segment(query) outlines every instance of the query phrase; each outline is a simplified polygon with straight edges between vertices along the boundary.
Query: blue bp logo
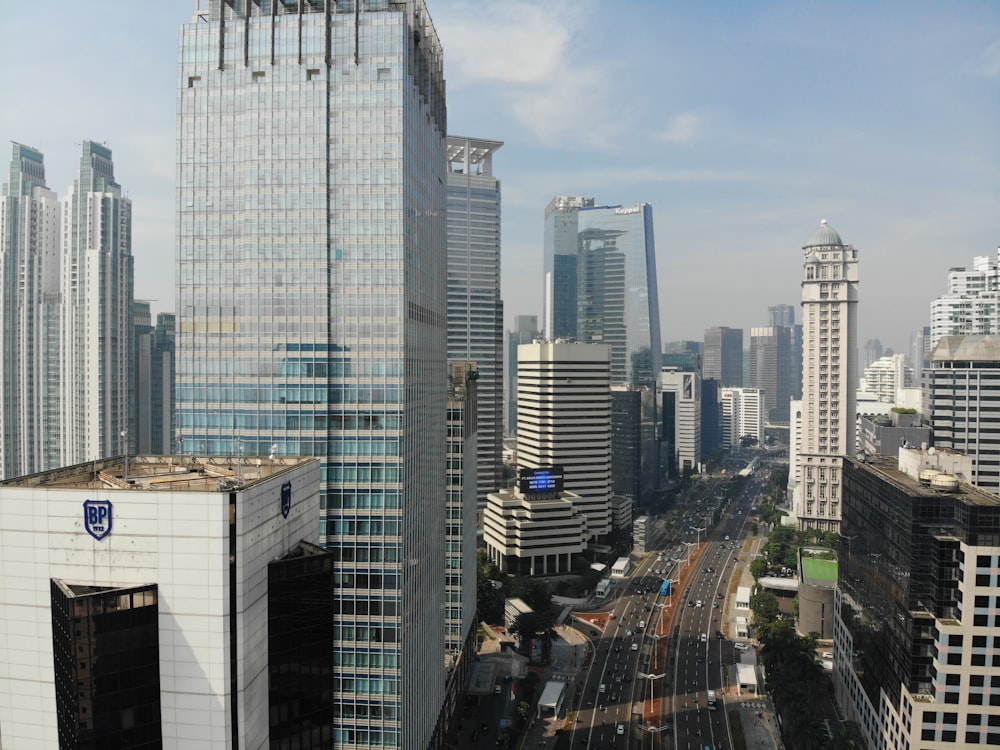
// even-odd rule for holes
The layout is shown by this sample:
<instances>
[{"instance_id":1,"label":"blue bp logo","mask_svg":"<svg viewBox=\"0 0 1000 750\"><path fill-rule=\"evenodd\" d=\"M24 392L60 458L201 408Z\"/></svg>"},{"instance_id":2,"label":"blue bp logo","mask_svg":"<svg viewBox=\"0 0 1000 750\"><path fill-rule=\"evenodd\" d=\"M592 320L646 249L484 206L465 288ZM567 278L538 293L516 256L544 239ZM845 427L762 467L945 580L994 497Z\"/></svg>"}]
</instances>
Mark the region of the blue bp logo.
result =
<instances>
[{"instance_id":1,"label":"blue bp logo","mask_svg":"<svg viewBox=\"0 0 1000 750\"><path fill-rule=\"evenodd\" d=\"M280 502L280 508L283 518L287 518L289 514L291 505L291 482L286 482L281 485Z\"/></svg>"},{"instance_id":2,"label":"blue bp logo","mask_svg":"<svg viewBox=\"0 0 1000 750\"><path fill-rule=\"evenodd\" d=\"M112 530L112 503L107 500L86 500L83 504L85 525L86 531L97 540L101 542Z\"/></svg>"}]
</instances>

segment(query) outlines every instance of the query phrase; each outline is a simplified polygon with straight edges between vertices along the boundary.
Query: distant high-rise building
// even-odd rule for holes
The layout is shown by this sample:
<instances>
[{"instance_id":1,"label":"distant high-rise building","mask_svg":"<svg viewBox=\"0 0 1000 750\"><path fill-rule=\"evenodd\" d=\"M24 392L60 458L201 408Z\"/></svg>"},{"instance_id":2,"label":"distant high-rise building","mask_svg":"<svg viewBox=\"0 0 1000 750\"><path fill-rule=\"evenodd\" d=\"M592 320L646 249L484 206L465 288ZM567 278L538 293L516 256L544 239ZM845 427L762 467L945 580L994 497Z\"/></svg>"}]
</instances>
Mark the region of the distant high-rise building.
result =
<instances>
[{"instance_id":1,"label":"distant high-rise building","mask_svg":"<svg viewBox=\"0 0 1000 750\"><path fill-rule=\"evenodd\" d=\"M551 339L569 337L584 343L601 343L611 346L611 382L652 386L659 368L661 352L660 325L652 212L650 203L627 206L594 206L593 198L560 197L551 200L545 212L545 261L544 306L546 335Z\"/></svg>"},{"instance_id":2,"label":"distant high-rise building","mask_svg":"<svg viewBox=\"0 0 1000 750\"><path fill-rule=\"evenodd\" d=\"M863 348L860 368L862 373L875 362L884 356L885 352L884 348L880 340L876 338L867 340Z\"/></svg>"},{"instance_id":3,"label":"distant high-rise building","mask_svg":"<svg viewBox=\"0 0 1000 750\"><path fill-rule=\"evenodd\" d=\"M901 449L899 457L844 458L843 470L843 518L834 614L833 683L841 715L860 729L864 747L903 750L922 748L966 748L1000 744L998 677L1000 658L994 644L1000 632L1000 618L995 614L1000 564L997 530L1000 526L1000 499L934 469L940 456L923 454L916 460L906 457L919 451Z\"/></svg>"},{"instance_id":4,"label":"distant high-rise building","mask_svg":"<svg viewBox=\"0 0 1000 750\"><path fill-rule=\"evenodd\" d=\"M925 365L925 359L930 352L930 326L924 326L919 330L912 333L910 337L910 346L909 361L914 373L914 384L919 386L922 380L922 371Z\"/></svg>"},{"instance_id":5,"label":"distant high-rise building","mask_svg":"<svg viewBox=\"0 0 1000 750\"><path fill-rule=\"evenodd\" d=\"M487 494L499 488L502 476L503 398L503 307L500 295L500 181L493 175L493 154L502 146L501 142L455 136L446 138L448 166L448 360L470 360L476 362L478 415L477 420L477 493L480 505L485 505Z\"/></svg>"},{"instance_id":6,"label":"distant high-rise building","mask_svg":"<svg viewBox=\"0 0 1000 750\"><path fill-rule=\"evenodd\" d=\"M835 531L839 529L842 510L842 469L844 456L854 455L856 429L857 351L858 253L853 246L845 245L834 229L824 220L803 248L803 279L802 283L803 333L802 412L800 463L801 483L795 490L794 509L800 527Z\"/></svg>"},{"instance_id":7,"label":"distant high-rise building","mask_svg":"<svg viewBox=\"0 0 1000 750\"><path fill-rule=\"evenodd\" d=\"M517 431L517 352L520 345L534 342L540 335L537 315L520 315L515 317L514 329L508 332L507 339L507 376L505 382L505 391L504 395L507 409L507 418L506 431L513 436Z\"/></svg>"},{"instance_id":8,"label":"distant high-rise building","mask_svg":"<svg viewBox=\"0 0 1000 750\"><path fill-rule=\"evenodd\" d=\"M974 334L1000 334L1000 252L999 248L996 256L976 256L971 270L961 267L951 268L948 274L948 288L945 294L931 302L930 309L931 323L929 348L933 348L943 336Z\"/></svg>"},{"instance_id":9,"label":"distant high-rise building","mask_svg":"<svg viewBox=\"0 0 1000 750\"><path fill-rule=\"evenodd\" d=\"M768 313L769 325L773 326L792 327L795 325L795 306L788 304L780 304L768 307Z\"/></svg>"},{"instance_id":10,"label":"distant high-rise building","mask_svg":"<svg viewBox=\"0 0 1000 750\"><path fill-rule=\"evenodd\" d=\"M702 377L701 421L701 454L704 459L715 455L722 450L724 441L720 395L720 388L717 380Z\"/></svg>"},{"instance_id":11,"label":"distant high-rise building","mask_svg":"<svg viewBox=\"0 0 1000 750\"><path fill-rule=\"evenodd\" d=\"M667 475L675 479L689 472L698 472L701 460L701 378L699 373L663 368L660 373L658 388L661 400L661 413L663 450L667 463Z\"/></svg>"},{"instance_id":12,"label":"distant high-rise building","mask_svg":"<svg viewBox=\"0 0 1000 750\"><path fill-rule=\"evenodd\" d=\"M610 346L593 344L548 342L521 345L518 352L518 464L520 468L563 467L565 489L579 496L572 506L585 515L589 538L605 536L611 529L610 502L612 484L611 471L612 447L611 434Z\"/></svg>"},{"instance_id":13,"label":"distant high-rise building","mask_svg":"<svg viewBox=\"0 0 1000 750\"><path fill-rule=\"evenodd\" d=\"M758 388L723 388L720 393L722 416L723 447L730 450L741 446L741 441L745 438L752 440L756 446L762 444L765 436L764 431L764 393Z\"/></svg>"},{"instance_id":14,"label":"distant high-rise building","mask_svg":"<svg viewBox=\"0 0 1000 750\"><path fill-rule=\"evenodd\" d=\"M177 421L185 452L238 453L248 457L317 456L324 462L319 540L336 556L333 747L427 748L436 731L446 683L444 651L447 368L447 131L442 49L424 0L339 2L219 2L212 0L181 28L177 99Z\"/></svg>"},{"instance_id":15,"label":"distant high-rise building","mask_svg":"<svg viewBox=\"0 0 1000 750\"><path fill-rule=\"evenodd\" d=\"M973 470L969 482L990 492L1000 495L1000 337L984 335L942 336L932 351L924 372L924 380L922 416L932 427L934 447L963 453L972 458Z\"/></svg>"},{"instance_id":16,"label":"distant high-rise building","mask_svg":"<svg viewBox=\"0 0 1000 750\"><path fill-rule=\"evenodd\" d=\"M769 325L776 327L784 327L789 329L791 347L790 360L790 388L793 400L801 397L802 361L802 344L803 328L801 324L796 324L795 306L787 304L779 304L768 307Z\"/></svg>"},{"instance_id":17,"label":"distant high-rise building","mask_svg":"<svg viewBox=\"0 0 1000 750\"><path fill-rule=\"evenodd\" d=\"M62 465L67 465L122 454L128 449L129 401L133 346L133 260L131 252L131 201L123 196L121 186L115 181L111 151L103 145L84 140L78 175L64 200L60 338L62 394L60 401L61 417Z\"/></svg>"},{"instance_id":18,"label":"distant high-rise building","mask_svg":"<svg viewBox=\"0 0 1000 750\"><path fill-rule=\"evenodd\" d=\"M641 416L642 412L642 393L631 385L614 385L611 390L612 466L612 490L615 495L628 496L636 503L640 500L642 488L642 474L641 470L642 446Z\"/></svg>"},{"instance_id":19,"label":"distant high-rise building","mask_svg":"<svg viewBox=\"0 0 1000 750\"><path fill-rule=\"evenodd\" d=\"M3 185L0 221L0 357L0 478L10 478L57 467L61 459L59 411L60 403L59 339L61 230L61 208L57 194L46 187L43 153L15 142L9 172L9 181Z\"/></svg>"},{"instance_id":20,"label":"distant high-rise building","mask_svg":"<svg viewBox=\"0 0 1000 750\"><path fill-rule=\"evenodd\" d=\"M712 379L718 381L721 387L739 387L743 385L743 330L724 327L714 327L706 330L704 335L703 374L704 380Z\"/></svg>"},{"instance_id":21,"label":"distant high-rise building","mask_svg":"<svg viewBox=\"0 0 1000 750\"><path fill-rule=\"evenodd\" d=\"M155 327L152 323L150 303L145 301L134 301L134 345L132 391L128 400L131 414L129 432L131 449L140 453L163 455L182 451L175 440L174 403L174 351L175 321L173 313L158 313Z\"/></svg>"},{"instance_id":22,"label":"distant high-rise building","mask_svg":"<svg viewBox=\"0 0 1000 750\"><path fill-rule=\"evenodd\" d=\"M767 422L777 424L787 424L789 420L789 403L794 394L793 383L796 376L793 354L792 328L780 326L751 327L750 334L750 387L761 389L764 393Z\"/></svg>"},{"instance_id":23,"label":"distant high-rise building","mask_svg":"<svg viewBox=\"0 0 1000 750\"><path fill-rule=\"evenodd\" d=\"M913 370L905 363L905 356L900 354L881 357L864 369L862 386L865 391L873 394L881 401L885 403L895 403L898 389L911 387L913 383Z\"/></svg>"}]
</instances>

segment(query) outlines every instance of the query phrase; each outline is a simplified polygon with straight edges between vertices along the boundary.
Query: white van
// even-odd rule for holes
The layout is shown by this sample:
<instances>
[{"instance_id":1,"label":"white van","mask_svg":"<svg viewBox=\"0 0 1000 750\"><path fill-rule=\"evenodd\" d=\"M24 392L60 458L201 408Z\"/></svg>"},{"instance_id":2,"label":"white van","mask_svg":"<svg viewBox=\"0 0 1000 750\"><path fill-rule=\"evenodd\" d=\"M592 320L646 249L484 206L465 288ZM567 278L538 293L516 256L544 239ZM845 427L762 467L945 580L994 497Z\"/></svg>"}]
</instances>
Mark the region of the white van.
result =
<instances>
[{"instance_id":1,"label":"white van","mask_svg":"<svg viewBox=\"0 0 1000 750\"><path fill-rule=\"evenodd\" d=\"M702 600L697 600L695 605L697 608L701 608L704 606Z\"/></svg>"},{"instance_id":2,"label":"white van","mask_svg":"<svg viewBox=\"0 0 1000 750\"><path fill-rule=\"evenodd\" d=\"M638 627L639 630L644 629L645 625L645 621L644 620L640 620L637 627Z\"/></svg>"},{"instance_id":3,"label":"white van","mask_svg":"<svg viewBox=\"0 0 1000 750\"><path fill-rule=\"evenodd\" d=\"M602 683L599 688L599 692L601 693L605 693L606 691L606 684Z\"/></svg>"}]
</instances>

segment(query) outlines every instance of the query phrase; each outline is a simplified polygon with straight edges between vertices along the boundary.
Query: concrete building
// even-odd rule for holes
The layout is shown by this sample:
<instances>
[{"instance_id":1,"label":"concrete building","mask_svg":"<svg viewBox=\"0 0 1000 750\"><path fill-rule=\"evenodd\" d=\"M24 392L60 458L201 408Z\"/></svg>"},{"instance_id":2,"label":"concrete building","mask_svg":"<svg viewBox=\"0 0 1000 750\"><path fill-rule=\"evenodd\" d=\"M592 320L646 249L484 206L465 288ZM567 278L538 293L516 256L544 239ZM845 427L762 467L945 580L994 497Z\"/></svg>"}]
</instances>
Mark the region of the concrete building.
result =
<instances>
[{"instance_id":1,"label":"concrete building","mask_svg":"<svg viewBox=\"0 0 1000 750\"><path fill-rule=\"evenodd\" d=\"M518 575L546 575L571 572L573 555L583 554L591 535L586 513L577 507L579 496L564 489L562 467L541 467L520 470L518 488L490 493L483 519L483 538L489 558L503 572Z\"/></svg>"},{"instance_id":2,"label":"concrete building","mask_svg":"<svg viewBox=\"0 0 1000 750\"><path fill-rule=\"evenodd\" d=\"M611 425L610 348L606 345L556 342L521 345L518 350L518 466L522 469L558 466L563 467L566 490L578 496L573 507L586 516L586 528L591 537L602 537L611 531Z\"/></svg>"},{"instance_id":3,"label":"concrete building","mask_svg":"<svg viewBox=\"0 0 1000 750\"><path fill-rule=\"evenodd\" d=\"M804 636L813 633L818 633L821 640L832 640L834 631L834 596L837 580L837 561L820 558L815 554L830 551L813 548L804 548L799 550L798 581L797 593L799 604L796 626L797 632Z\"/></svg>"},{"instance_id":4,"label":"concrete building","mask_svg":"<svg viewBox=\"0 0 1000 750\"><path fill-rule=\"evenodd\" d=\"M3 748L108 747L160 747L179 750L281 746L330 746L333 710L329 674L332 667L333 560L317 547L320 465L316 460L294 458L254 461L215 457L192 458L135 456L100 460L0 482L0 706ZM392 637L388 627L378 637Z\"/></svg>"},{"instance_id":5,"label":"concrete building","mask_svg":"<svg viewBox=\"0 0 1000 750\"><path fill-rule=\"evenodd\" d=\"M319 539L337 559L333 747L425 748L431 744L440 718L446 681L444 652L447 369L447 130L442 48L425 1L337 3L213 2L198 7L180 32L177 102L177 426L187 451L317 457L324 461Z\"/></svg>"},{"instance_id":6,"label":"concrete building","mask_svg":"<svg viewBox=\"0 0 1000 750\"><path fill-rule=\"evenodd\" d=\"M642 413L641 392L632 386L624 385L616 385L611 387L611 406L612 490L614 494L630 498L635 502L641 502L643 481L641 468L642 452Z\"/></svg>"},{"instance_id":7,"label":"concrete building","mask_svg":"<svg viewBox=\"0 0 1000 750\"><path fill-rule=\"evenodd\" d=\"M59 342L61 230L61 206L57 195L46 186L44 159L40 151L14 142L8 182L4 183L0 208L0 386L0 478L25 475L60 465L61 456Z\"/></svg>"},{"instance_id":8,"label":"concrete building","mask_svg":"<svg viewBox=\"0 0 1000 750\"><path fill-rule=\"evenodd\" d=\"M551 200L545 211L544 282L543 293L546 335L551 339L574 338L579 342L607 344L611 350L611 383L653 386L662 353L652 210L651 204L595 206L592 198L557 196Z\"/></svg>"},{"instance_id":9,"label":"concrete building","mask_svg":"<svg viewBox=\"0 0 1000 750\"><path fill-rule=\"evenodd\" d=\"M617 532L622 532L627 534L630 530L632 525L634 501L631 497L613 494L610 503L612 529Z\"/></svg>"},{"instance_id":10,"label":"concrete building","mask_svg":"<svg viewBox=\"0 0 1000 750\"><path fill-rule=\"evenodd\" d=\"M986 335L942 336L932 352L925 368L922 418L932 426L934 447L967 454L973 461L971 484L994 493L1000 493L1000 338Z\"/></svg>"},{"instance_id":11,"label":"concrete building","mask_svg":"<svg viewBox=\"0 0 1000 750\"><path fill-rule=\"evenodd\" d=\"M803 335L803 326L796 322L795 306L788 304L781 304L768 307L769 325L776 327L784 327L789 329L789 333L791 345L790 363L791 375L791 391L793 399L801 398L802 349Z\"/></svg>"},{"instance_id":12,"label":"concrete building","mask_svg":"<svg viewBox=\"0 0 1000 750\"><path fill-rule=\"evenodd\" d=\"M176 321L173 313L159 313L153 326L149 301L134 301L134 342L132 392L129 397L130 415L129 432L135 452L159 455L184 452L176 439L174 378Z\"/></svg>"},{"instance_id":13,"label":"concrete building","mask_svg":"<svg viewBox=\"0 0 1000 750\"><path fill-rule=\"evenodd\" d=\"M998 569L1000 565L1000 497L941 474L928 481L900 471L895 458L877 457L862 461L844 458L842 543L835 611L834 688L842 715L859 726L866 746L896 750L1000 745L1000 677L996 677L1000 658L994 646L1000 624L997 614Z\"/></svg>"},{"instance_id":14,"label":"concrete building","mask_svg":"<svg viewBox=\"0 0 1000 750\"><path fill-rule=\"evenodd\" d=\"M858 253L853 246L845 245L834 229L824 220L803 249L803 279L802 284L803 328L802 416L800 462L801 482L793 494L794 514L800 527L838 531L842 512L842 457L854 454L856 429L857 349Z\"/></svg>"},{"instance_id":15,"label":"concrete building","mask_svg":"<svg viewBox=\"0 0 1000 750\"><path fill-rule=\"evenodd\" d=\"M932 432L930 426L921 424L920 415L901 413L891 411L887 414L869 415L859 414L859 452L870 455L895 455L901 446L918 447L931 444Z\"/></svg>"},{"instance_id":16,"label":"concrete building","mask_svg":"<svg viewBox=\"0 0 1000 750\"><path fill-rule=\"evenodd\" d=\"M931 323L929 348L933 348L942 337L970 334L985 335L1000 333L1000 252L999 248L996 256L978 256L974 258L972 268L956 267L949 270L948 275L947 292L930 304Z\"/></svg>"},{"instance_id":17,"label":"concrete building","mask_svg":"<svg viewBox=\"0 0 1000 750\"><path fill-rule=\"evenodd\" d=\"M782 326L765 326L750 328L750 346L749 350L750 374L748 386L760 389L763 393L765 401L765 418L768 424L787 424L789 419L788 405L794 394L793 381L798 377L793 358L793 328Z\"/></svg>"},{"instance_id":18,"label":"concrete building","mask_svg":"<svg viewBox=\"0 0 1000 750\"><path fill-rule=\"evenodd\" d=\"M743 385L743 330L721 326L707 329L704 335L702 374L704 379L713 379L719 382L722 387L739 387Z\"/></svg>"},{"instance_id":19,"label":"concrete building","mask_svg":"<svg viewBox=\"0 0 1000 750\"><path fill-rule=\"evenodd\" d=\"M911 387L914 382L912 369L907 365L903 353L880 357L864 369L862 384L862 389L867 392L873 394L881 401L887 403L895 403L898 389Z\"/></svg>"},{"instance_id":20,"label":"concrete building","mask_svg":"<svg viewBox=\"0 0 1000 750\"><path fill-rule=\"evenodd\" d=\"M61 420L62 466L123 453L128 446L129 407L127 402L132 372L133 259L131 253L131 201L123 196L121 186L115 181L111 151L98 143L83 141L79 172L64 201L62 239L60 353L62 390L60 401Z\"/></svg>"},{"instance_id":21,"label":"concrete building","mask_svg":"<svg viewBox=\"0 0 1000 750\"><path fill-rule=\"evenodd\" d=\"M722 418L723 447L728 450L740 447L742 438L752 438L758 446L763 443L765 422L764 417L765 406L764 393L758 388L723 388L720 395Z\"/></svg>"},{"instance_id":22,"label":"concrete building","mask_svg":"<svg viewBox=\"0 0 1000 750\"><path fill-rule=\"evenodd\" d=\"M650 535L652 531L652 523L649 516L644 515L638 517L633 520L632 533L633 553L638 554L644 554L647 550L649 544L651 540Z\"/></svg>"},{"instance_id":23,"label":"concrete building","mask_svg":"<svg viewBox=\"0 0 1000 750\"><path fill-rule=\"evenodd\" d=\"M478 402L477 429L477 495L481 506L485 506L487 493L500 488L502 473L503 401L503 306L500 296L500 226L501 186L493 171L493 156L503 144L498 141L448 135L446 140L448 167L448 360L470 360L476 362Z\"/></svg>"},{"instance_id":24,"label":"concrete building","mask_svg":"<svg viewBox=\"0 0 1000 750\"><path fill-rule=\"evenodd\" d=\"M534 315L520 315L515 317L515 328L507 333L507 349L505 389L504 395L506 406L506 433L510 435L517 435L517 375L518 357L517 350L520 345L532 343L541 336L538 325L538 317Z\"/></svg>"},{"instance_id":25,"label":"concrete building","mask_svg":"<svg viewBox=\"0 0 1000 750\"><path fill-rule=\"evenodd\" d=\"M687 372L664 367L660 373L658 391L660 395L663 449L667 464L667 476L674 478L680 477L686 472L699 472L701 461L701 379L697 372Z\"/></svg>"}]
</instances>

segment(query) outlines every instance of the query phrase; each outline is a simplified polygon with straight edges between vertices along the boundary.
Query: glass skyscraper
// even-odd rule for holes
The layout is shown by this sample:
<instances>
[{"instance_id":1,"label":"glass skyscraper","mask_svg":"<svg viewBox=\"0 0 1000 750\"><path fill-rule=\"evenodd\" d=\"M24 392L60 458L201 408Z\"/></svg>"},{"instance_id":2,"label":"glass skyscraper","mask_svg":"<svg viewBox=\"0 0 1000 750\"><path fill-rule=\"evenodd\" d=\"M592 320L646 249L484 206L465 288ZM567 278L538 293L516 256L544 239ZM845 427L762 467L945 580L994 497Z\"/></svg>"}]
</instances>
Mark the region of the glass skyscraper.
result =
<instances>
[{"instance_id":1,"label":"glass skyscraper","mask_svg":"<svg viewBox=\"0 0 1000 750\"><path fill-rule=\"evenodd\" d=\"M503 304L500 298L500 182L493 174L493 154L502 146L502 142L449 135L447 139L448 175L448 360L470 360L476 363L478 378L478 402L477 495L479 506L485 506L487 494L500 488L502 474L503 394Z\"/></svg>"},{"instance_id":2,"label":"glass skyscraper","mask_svg":"<svg viewBox=\"0 0 1000 750\"><path fill-rule=\"evenodd\" d=\"M603 343L611 346L611 381L616 384L653 385L661 363L661 341L652 211L650 203L628 206L595 206L592 198L558 196L551 201L545 211L544 310L546 335L552 338L573 338L582 343Z\"/></svg>"},{"instance_id":3,"label":"glass skyscraper","mask_svg":"<svg viewBox=\"0 0 1000 750\"><path fill-rule=\"evenodd\" d=\"M177 265L179 303L177 341L177 422L184 453L317 456L323 458L320 539L334 554L334 747L425 748L431 740L443 699L446 359L446 126L442 50L423 0L296 2L212 0L181 29L178 90Z\"/></svg>"}]
</instances>

